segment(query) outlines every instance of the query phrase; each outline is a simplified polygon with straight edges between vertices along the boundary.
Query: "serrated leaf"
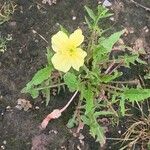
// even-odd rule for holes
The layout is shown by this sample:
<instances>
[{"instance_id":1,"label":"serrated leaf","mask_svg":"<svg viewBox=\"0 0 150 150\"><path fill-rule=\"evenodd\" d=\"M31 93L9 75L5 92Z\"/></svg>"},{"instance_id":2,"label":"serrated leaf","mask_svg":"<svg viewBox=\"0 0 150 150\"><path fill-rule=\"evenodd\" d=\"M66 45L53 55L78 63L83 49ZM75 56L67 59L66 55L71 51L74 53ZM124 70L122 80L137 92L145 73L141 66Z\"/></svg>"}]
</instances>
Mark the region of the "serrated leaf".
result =
<instances>
[{"instance_id":1,"label":"serrated leaf","mask_svg":"<svg viewBox=\"0 0 150 150\"><path fill-rule=\"evenodd\" d=\"M101 76L101 81L105 83L107 83L121 76L122 74L122 72L115 71L114 74L115 75L107 75L107 74L102 77Z\"/></svg>"},{"instance_id":2,"label":"serrated leaf","mask_svg":"<svg viewBox=\"0 0 150 150\"><path fill-rule=\"evenodd\" d=\"M29 85L38 85L42 83L42 82L50 77L51 71L51 67L49 66L46 67L40 70L36 73L32 79L28 84Z\"/></svg>"},{"instance_id":3,"label":"serrated leaf","mask_svg":"<svg viewBox=\"0 0 150 150\"><path fill-rule=\"evenodd\" d=\"M127 54L121 58L125 59L124 60L124 63L126 67L130 67L130 64L134 64L135 66L135 61L137 60L139 56L135 54L136 55L127 55Z\"/></svg>"},{"instance_id":4,"label":"serrated leaf","mask_svg":"<svg viewBox=\"0 0 150 150\"><path fill-rule=\"evenodd\" d=\"M35 89L30 89L29 92L34 100L36 98L39 96L39 91Z\"/></svg>"},{"instance_id":5,"label":"serrated leaf","mask_svg":"<svg viewBox=\"0 0 150 150\"><path fill-rule=\"evenodd\" d=\"M90 30L91 28L92 30L92 25L86 16L85 15L85 20Z\"/></svg>"},{"instance_id":6,"label":"serrated leaf","mask_svg":"<svg viewBox=\"0 0 150 150\"><path fill-rule=\"evenodd\" d=\"M87 114L91 112L93 110L94 106L93 100L94 96L94 92L93 94L92 89L88 88L89 89L84 90L83 96L86 100L86 104L85 107L86 111L85 114Z\"/></svg>"},{"instance_id":7,"label":"serrated leaf","mask_svg":"<svg viewBox=\"0 0 150 150\"><path fill-rule=\"evenodd\" d=\"M93 53L93 57L94 61L100 63L106 61L104 60L109 60L109 54L108 56L106 48L101 45L98 46L98 47L94 49Z\"/></svg>"},{"instance_id":8,"label":"serrated leaf","mask_svg":"<svg viewBox=\"0 0 150 150\"><path fill-rule=\"evenodd\" d=\"M93 21L95 21L96 17L93 11L93 10L86 6L85 7L85 8L88 14Z\"/></svg>"},{"instance_id":9,"label":"serrated leaf","mask_svg":"<svg viewBox=\"0 0 150 150\"><path fill-rule=\"evenodd\" d=\"M64 77L64 81L65 83L68 87L71 92L72 92L78 89L78 84L79 86L78 82L77 77L72 73L69 72L65 74Z\"/></svg>"},{"instance_id":10,"label":"serrated leaf","mask_svg":"<svg viewBox=\"0 0 150 150\"><path fill-rule=\"evenodd\" d=\"M115 43L119 40L121 36L125 31L126 30L122 30L122 31L117 32L113 34L109 37L102 41L100 42L102 43L98 43L105 48L106 53L111 52L112 49Z\"/></svg>"},{"instance_id":11,"label":"serrated leaf","mask_svg":"<svg viewBox=\"0 0 150 150\"><path fill-rule=\"evenodd\" d=\"M90 133L95 139L96 137L96 141L99 142L100 142L101 146L103 147L106 142L106 138L104 134L104 129L97 123L98 122L93 120L93 125L90 125Z\"/></svg>"},{"instance_id":12,"label":"serrated leaf","mask_svg":"<svg viewBox=\"0 0 150 150\"><path fill-rule=\"evenodd\" d=\"M106 13L110 10L105 7L100 5L98 5L98 16L97 14L98 17L97 18L98 20L104 18L108 17L113 15L114 14L108 13Z\"/></svg>"},{"instance_id":13,"label":"serrated leaf","mask_svg":"<svg viewBox=\"0 0 150 150\"><path fill-rule=\"evenodd\" d=\"M76 122L75 117L74 117L70 119L69 120L66 126L69 128L73 128L75 126Z\"/></svg>"},{"instance_id":14,"label":"serrated leaf","mask_svg":"<svg viewBox=\"0 0 150 150\"><path fill-rule=\"evenodd\" d=\"M51 66L48 66L42 69L37 72L29 83L27 83L26 87L21 90L21 93L29 93L34 96L31 97L37 97L34 95L38 95L36 94L35 94L37 90L35 91L33 91L34 87L35 86L41 84L41 83L49 78L51 74L52 69Z\"/></svg>"},{"instance_id":15,"label":"serrated leaf","mask_svg":"<svg viewBox=\"0 0 150 150\"><path fill-rule=\"evenodd\" d=\"M98 111L100 112L95 112L94 115L96 118L100 116L115 115L113 114L115 113L108 111Z\"/></svg>"},{"instance_id":16,"label":"serrated leaf","mask_svg":"<svg viewBox=\"0 0 150 150\"><path fill-rule=\"evenodd\" d=\"M147 65L147 62L144 61L139 58L137 58L136 61L141 64Z\"/></svg>"},{"instance_id":17,"label":"serrated leaf","mask_svg":"<svg viewBox=\"0 0 150 150\"><path fill-rule=\"evenodd\" d=\"M120 106L121 115L124 116L125 114L125 99L123 95L121 97L119 106Z\"/></svg>"},{"instance_id":18,"label":"serrated leaf","mask_svg":"<svg viewBox=\"0 0 150 150\"><path fill-rule=\"evenodd\" d=\"M89 118L84 115L81 115L81 120L85 123L83 124L90 125L90 121Z\"/></svg>"},{"instance_id":19,"label":"serrated leaf","mask_svg":"<svg viewBox=\"0 0 150 150\"><path fill-rule=\"evenodd\" d=\"M139 102L144 100L150 98L150 89L136 89L133 88L129 89L125 89L123 93L124 100L125 99L126 99L130 101L130 102L139 101Z\"/></svg>"}]
</instances>

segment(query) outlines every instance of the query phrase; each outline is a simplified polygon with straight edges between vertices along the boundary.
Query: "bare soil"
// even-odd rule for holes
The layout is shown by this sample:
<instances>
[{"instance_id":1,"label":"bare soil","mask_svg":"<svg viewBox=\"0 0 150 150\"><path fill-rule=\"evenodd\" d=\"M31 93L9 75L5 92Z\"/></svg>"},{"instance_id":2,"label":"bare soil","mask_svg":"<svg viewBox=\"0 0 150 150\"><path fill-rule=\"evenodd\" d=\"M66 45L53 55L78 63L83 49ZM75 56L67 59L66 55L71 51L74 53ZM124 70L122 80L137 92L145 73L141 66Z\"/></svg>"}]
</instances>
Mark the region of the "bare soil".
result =
<instances>
[{"instance_id":1,"label":"bare soil","mask_svg":"<svg viewBox=\"0 0 150 150\"><path fill-rule=\"evenodd\" d=\"M32 32L34 30L45 38L50 43L51 35L57 32L59 28L58 23L60 23L70 31L75 30L79 25L86 34L86 26L84 22L84 4L95 9L99 1L93 0L58 0L57 3L51 6L42 4L41 0L13 0L17 6L15 12L10 20L0 26L0 34L3 36L12 35L12 40L8 43L6 52L0 54L0 150L4 149L9 150L33 150L76 150L80 148L82 150L97 150L101 149L108 150L118 150L119 146L114 146L114 141L108 140L108 144L104 148L100 148L99 144L95 142L85 129L82 133L84 137L84 147L80 142L78 137L73 136L73 130L67 129L66 124L73 112L75 103L64 113L62 117L50 123L45 131L41 131L38 127L44 117L55 108L59 108L65 104L71 95L69 92L65 93L62 91L58 96L52 96L52 99L48 107L45 107L42 96L35 100L34 100L28 95L21 94L21 90L37 70L43 67L46 61L46 48L48 45L39 35ZM136 49L140 47L144 48L147 53L147 57L145 59L150 63L150 35L149 31L150 25L150 10L140 6L140 5L150 8L150 0L136 0L137 4L130 0L112 0L111 12L114 12L114 16L113 20L106 21L106 26L112 26L112 31L117 31L123 28L127 28L129 32L123 41ZM18 98L24 98L31 101L33 108L27 111L19 110L16 107ZM123 123L116 127L110 127L110 131L107 137L120 137L119 129L121 133L125 130L125 126ZM137 75L131 70L127 70L126 79L133 78ZM140 73L142 69L138 66L135 71ZM0 3L4 3L4 0L0 0ZM75 16L75 20L71 19Z\"/></svg>"}]
</instances>

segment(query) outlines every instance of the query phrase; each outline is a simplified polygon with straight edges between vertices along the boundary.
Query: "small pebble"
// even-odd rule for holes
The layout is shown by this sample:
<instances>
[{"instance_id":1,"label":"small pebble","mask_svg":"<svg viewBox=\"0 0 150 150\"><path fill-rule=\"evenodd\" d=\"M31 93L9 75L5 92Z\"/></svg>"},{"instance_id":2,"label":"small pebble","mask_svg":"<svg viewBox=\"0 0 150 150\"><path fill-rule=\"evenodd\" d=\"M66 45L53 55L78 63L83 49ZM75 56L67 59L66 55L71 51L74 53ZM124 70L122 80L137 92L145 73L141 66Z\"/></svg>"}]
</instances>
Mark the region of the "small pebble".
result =
<instances>
[{"instance_id":1,"label":"small pebble","mask_svg":"<svg viewBox=\"0 0 150 150\"><path fill-rule=\"evenodd\" d=\"M2 144L1 149L4 150L5 148L4 144L3 146Z\"/></svg>"},{"instance_id":2,"label":"small pebble","mask_svg":"<svg viewBox=\"0 0 150 150\"><path fill-rule=\"evenodd\" d=\"M121 134L121 130L119 130L118 133Z\"/></svg>"},{"instance_id":3,"label":"small pebble","mask_svg":"<svg viewBox=\"0 0 150 150\"><path fill-rule=\"evenodd\" d=\"M5 141L4 139L3 144L6 145L7 143L6 139Z\"/></svg>"},{"instance_id":4,"label":"small pebble","mask_svg":"<svg viewBox=\"0 0 150 150\"><path fill-rule=\"evenodd\" d=\"M73 15L72 20L76 20L76 16L74 16Z\"/></svg>"},{"instance_id":5,"label":"small pebble","mask_svg":"<svg viewBox=\"0 0 150 150\"><path fill-rule=\"evenodd\" d=\"M37 106L34 108L37 110L41 109Z\"/></svg>"},{"instance_id":6,"label":"small pebble","mask_svg":"<svg viewBox=\"0 0 150 150\"><path fill-rule=\"evenodd\" d=\"M111 22L112 21L115 21L115 18L114 17L110 17Z\"/></svg>"},{"instance_id":7,"label":"small pebble","mask_svg":"<svg viewBox=\"0 0 150 150\"><path fill-rule=\"evenodd\" d=\"M49 133L49 134L54 133L54 134L58 134L58 131L54 130L50 130Z\"/></svg>"},{"instance_id":8,"label":"small pebble","mask_svg":"<svg viewBox=\"0 0 150 150\"><path fill-rule=\"evenodd\" d=\"M6 109L11 109L11 107L9 106L7 106Z\"/></svg>"},{"instance_id":9,"label":"small pebble","mask_svg":"<svg viewBox=\"0 0 150 150\"><path fill-rule=\"evenodd\" d=\"M110 7L112 4L107 0L106 0L103 2L103 6L108 7Z\"/></svg>"},{"instance_id":10,"label":"small pebble","mask_svg":"<svg viewBox=\"0 0 150 150\"><path fill-rule=\"evenodd\" d=\"M146 26L143 28L146 33L150 32L149 31L148 27Z\"/></svg>"},{"instance_id":11,"label":"small pebble","mask_svg":"<svg viewBox=\"0 0 150 150\"><path fill-rule=\"evenodd\" d=\"M34 41L37 43L40 41L37 39Z\"/></svg>"}]
</instances>

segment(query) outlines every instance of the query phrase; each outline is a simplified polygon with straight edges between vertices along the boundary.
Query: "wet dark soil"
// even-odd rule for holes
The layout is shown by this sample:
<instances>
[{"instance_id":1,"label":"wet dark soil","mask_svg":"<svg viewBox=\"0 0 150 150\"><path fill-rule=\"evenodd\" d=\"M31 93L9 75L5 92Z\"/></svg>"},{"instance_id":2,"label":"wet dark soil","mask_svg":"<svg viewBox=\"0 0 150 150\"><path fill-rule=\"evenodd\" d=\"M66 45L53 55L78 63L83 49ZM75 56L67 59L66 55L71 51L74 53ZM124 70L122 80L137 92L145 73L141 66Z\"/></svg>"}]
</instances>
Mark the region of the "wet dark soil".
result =
<instances>
[{"instance_id":1,"label":"wet dark soil","mask_svg":"<svg viewBox=\"0 0 150 150\"><path fill-rule=\"evenodd\" d=\"M74 107L71 105L67 112L60 118L50 123L45 131L40 131L38 127L44 117L55 108L59 108L65 104L70 96L69 92L65 93L63 91L58 95L53 97L48 107L46 107L41 96L34 101L29 95L24 95L20 93L21 90L37 70L43 67L46 61L46 48L48 45L39 35L32 32L34 30L45 38L50 44L50 39L51 35L57 32L59 28L58 23L60 23L70 31L75 30L79 25L86 34L86 26L84 22L84 4L93 8L99 3L95 0L58 0L57 3L51 6L45 5L40 2L43 0L13 0L17 5L16 10L9 21L1 25L0 26L0 34L4 37L11 33L13 40L8 42L7 49L4 53L0 53L0 149L13 150L30 150L32 146L32 150L55 150L60 149L75 150L80 148L84 150L97 150L101 149L98 143L95 142L87 132L87 130L83 131L85 146L81 145L78 138L74 137L71 131L65 126L73 111ZM123 28L127 28L129 32L124 39L129 46L137 46L136 43L137 39L143 42L143 47L147 52L147 61L149 61L150 55L150 42L149 44L150 36L149 30L150 24L150 11L129 0L112 0L111 12L114 12L114 16L113 20L109 22L110 27L112 24L112 32ZM18 98L24 98L31 101L33 106L31 110L25 111L16 109L17 101ZM109 137L120 136L120 134L115 132L124 130L123 126L113 127L110 131ZM120 148L114 146L113 141L108 141L108 145L104 149L109 149L116 150ZM137 0L137 2L146 7L150 7L150 2L146 0ZM4 0L0 0L0 3L4 3ZM71 19L75 16L75 20Z\"/></svg>"}]
</instances>

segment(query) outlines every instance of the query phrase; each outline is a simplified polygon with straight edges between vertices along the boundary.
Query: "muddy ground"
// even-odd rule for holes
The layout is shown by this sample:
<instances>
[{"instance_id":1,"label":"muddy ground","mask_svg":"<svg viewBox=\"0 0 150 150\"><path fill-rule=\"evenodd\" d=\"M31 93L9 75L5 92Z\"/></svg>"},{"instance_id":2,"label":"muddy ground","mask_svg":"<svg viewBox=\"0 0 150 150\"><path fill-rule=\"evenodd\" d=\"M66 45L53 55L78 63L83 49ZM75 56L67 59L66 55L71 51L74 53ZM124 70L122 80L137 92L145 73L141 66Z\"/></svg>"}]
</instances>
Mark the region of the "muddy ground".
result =
<instances>
[{"instance_id":1,"label":"muddy ground","mask_svg":"<svg viewBox=\"0 0 150 150\"><path fill-rule=\"evenodd\" d=\"M97 150L102 149L97 142L96 144L86 130L83 131L84 140L84 147L79 141L78 137L74 137L71 130L66 127L67 122L73 112L73 106L66 111L62 117L50 123L45 131L40 131L38 127L44 117L55 108L63 107L71 95L62 91L59 95L53 97L48 107L45 107L42 96L34 100L28 95L21 94L21 90L37 70L44 66L46 59L45 53L48 45L39 35L32 32L34 30L45 38L50 43L50 36L59 30L58 23L59 23L66 27L70 31L74 31L79 25L86 34L86 26L84 22L84 5L94 8L98 4L98 0L57 0L57 3L51 6L40 3L43 0L13 0L17 5L16 10L9 21L1 25L0 26L0 34L4 37L11 33L12 37L12 41L9 41L7 45L7 51L0 53L0 129L0 149L13 150L31 150L31 146L33 150L62 150L60 149L74 150L78 149L85 150ZM149 31L150 23L150 8L150 0L136 0L137 4L130 0L111 0L112 5L110 8L113 13L114 11L114 17L107 22L107 26L111 26L113 32L123 28L127 28L129 33L127 35L124 39L125 43L137 49L143 47L147 53L146 61L149 61L150 55L150 35ZM24 98L31 101L33 108L27 111L19 110L16 107L18 98ZM124 127L118 126L119 127L110 128L110 133L107 137L120 137L120 131L124 130ZM110 149L119 150L119 147L114 146L114 141L108 141L108 144L103 149L107 150ZM128 71L127 78L133 78L132 71ZM0 4L4 2L4 0L0 0Z\"/></svg>"}]
</instances>

